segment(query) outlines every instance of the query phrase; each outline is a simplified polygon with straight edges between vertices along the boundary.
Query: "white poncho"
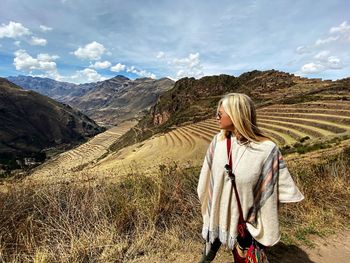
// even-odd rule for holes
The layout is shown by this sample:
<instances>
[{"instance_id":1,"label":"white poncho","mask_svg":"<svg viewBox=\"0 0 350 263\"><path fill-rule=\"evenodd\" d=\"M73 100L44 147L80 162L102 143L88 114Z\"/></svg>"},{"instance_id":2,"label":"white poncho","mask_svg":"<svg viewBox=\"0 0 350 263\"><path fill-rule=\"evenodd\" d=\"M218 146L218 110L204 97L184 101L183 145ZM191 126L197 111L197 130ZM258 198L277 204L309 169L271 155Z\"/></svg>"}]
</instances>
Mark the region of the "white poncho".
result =
<instances>
[{"instance_id":1,"label":"white poncho","mask_svg":"<svg viewBox=\"0 0 350 263\"><path fill-rule=\"evenodd\" d=\"M233 135L231 139L232 159L232 169L236 177L236 184L241 203L244 219L247 223L248 231L258 242L266 246L271 246L277 243L280 238L278 215L278 202L300 202L304 197L295 184L284 162L281 154L275 143L269 140L259 143L251 142L242 146ZM197 190L199 197L203 219L203 226L202 235L205 240L212 242L217 238L232 250L236 241L239 216L239 211L232 183L225 173L224 167L228 162L226 140L221 140L218 133L209 146L201 171Z\"/></svg>"}]
</instances>

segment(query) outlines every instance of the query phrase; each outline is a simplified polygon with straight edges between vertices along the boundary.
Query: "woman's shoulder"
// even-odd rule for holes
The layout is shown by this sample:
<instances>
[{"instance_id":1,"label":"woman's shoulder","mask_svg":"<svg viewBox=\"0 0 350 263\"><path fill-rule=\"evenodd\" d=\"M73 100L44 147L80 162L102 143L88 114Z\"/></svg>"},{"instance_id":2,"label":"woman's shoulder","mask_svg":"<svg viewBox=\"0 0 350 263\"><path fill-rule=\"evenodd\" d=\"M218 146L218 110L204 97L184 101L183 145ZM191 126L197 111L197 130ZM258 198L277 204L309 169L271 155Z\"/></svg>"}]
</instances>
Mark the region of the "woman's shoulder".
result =
<instances>
[{"instance_id":1,"label":"woman's shoulder","mask_svg":"<svg viewBox=\"0 0 350 263\"><path fill-rule=\"evenodd\" d=\"M225 133L222 131L221 131L217 132L217 133L213 135L212 140L213 141L225 141Z\"/></svg>"},{"instance_id":2,"label":"woman's shoulder","mask_svg":"<svg viewBox=\"0 0 350 263\"><path fill-rule=\"evenodd\" d=\"M221 139L219 138L222 137L222 133L220 132L219 132L215 134L214 134L212 138L212 141L215 140Z\"/></svg>"},{"instance_id":3,"label":"woman's shoulder","mask_svg":"<svg viewBox=\"0 0 350 263\"><path fill-rule=\"evenodd\" d=\"M215 134L214 133L213 137L212 137L210 142L209 145L213 146L214 144L214 146L219 143L220 143L221 139L221 137L222 137L220 132Z\"/></svg>"},{"instance_id":4,"label":"woman's shoulder","mask_svg":"<svg viewBox=\"0 0 350 263\"><path fill-rule=\"evenodd\" d=\"M259 142L253 142L254 146L255 146L263 150L268 152L272 150L274 148L278 148L278 147L275 142L268 138L264 137L260 137L259 140Z\"/></svg>"},{"instance_id":5,"label":"woman's shoulder","mask_svg":"<svg viewBox=\"0 0 350 263\"><path fill-rule=\"evenodd\" d=\"M276 145L275 142L270 139L269 138L260 136L261 137L256 138L258 139L258 143L261 144L272 145Z\"/></svg>"}]
</instances>

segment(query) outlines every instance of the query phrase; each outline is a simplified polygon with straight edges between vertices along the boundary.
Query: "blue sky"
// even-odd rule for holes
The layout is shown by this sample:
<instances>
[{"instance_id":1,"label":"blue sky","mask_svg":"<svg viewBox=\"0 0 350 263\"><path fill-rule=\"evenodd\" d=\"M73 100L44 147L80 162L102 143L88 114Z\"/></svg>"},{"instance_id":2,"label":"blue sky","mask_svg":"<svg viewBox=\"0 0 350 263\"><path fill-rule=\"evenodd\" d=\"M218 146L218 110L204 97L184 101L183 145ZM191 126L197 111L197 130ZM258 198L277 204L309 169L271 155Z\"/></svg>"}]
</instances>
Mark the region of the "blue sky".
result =
<instances>
[{"instance_id":1,"label":"blue sky","mask_svg":"<svg viewBox=\"0 0 350 263\"><path fill-rule=\"evenodd\" d=\"M98 81L118 75L124 75L130 78L149 77L156 78L169 77L175 80L185 76L200 77L206 75L226 74L238 76L242 73L256 69L261 70L275 69L307 77L317 77L325 79L338 79L350 76L350 2L345 0L314 1L308 0L274 0L241 0L191 1L131 0L125 1L113 0L2 0L0 11L0 76L32 75L52 78L58 80L79 83Z\"/></svg>"}]
</instances>

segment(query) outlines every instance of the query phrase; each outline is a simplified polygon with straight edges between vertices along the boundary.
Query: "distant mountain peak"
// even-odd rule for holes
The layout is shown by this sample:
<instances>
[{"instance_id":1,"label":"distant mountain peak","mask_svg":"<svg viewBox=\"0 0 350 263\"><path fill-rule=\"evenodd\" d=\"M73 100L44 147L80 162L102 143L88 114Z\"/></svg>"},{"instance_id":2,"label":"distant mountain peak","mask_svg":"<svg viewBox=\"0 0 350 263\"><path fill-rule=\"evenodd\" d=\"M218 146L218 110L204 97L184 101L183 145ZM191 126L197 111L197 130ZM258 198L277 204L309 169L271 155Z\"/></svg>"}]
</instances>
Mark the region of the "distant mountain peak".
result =
<instances>
[{"instance_id":1,"label":"distant mountain peak","mask_svg":"<svg viewBox=\"0 0 350 263\"><path fill-rule=\"evenodd\" d=\"M125 81L129 80L131 80L123 75L118 75L114 77L111 79L125 80Z\"/></svg>"}]
</instances>

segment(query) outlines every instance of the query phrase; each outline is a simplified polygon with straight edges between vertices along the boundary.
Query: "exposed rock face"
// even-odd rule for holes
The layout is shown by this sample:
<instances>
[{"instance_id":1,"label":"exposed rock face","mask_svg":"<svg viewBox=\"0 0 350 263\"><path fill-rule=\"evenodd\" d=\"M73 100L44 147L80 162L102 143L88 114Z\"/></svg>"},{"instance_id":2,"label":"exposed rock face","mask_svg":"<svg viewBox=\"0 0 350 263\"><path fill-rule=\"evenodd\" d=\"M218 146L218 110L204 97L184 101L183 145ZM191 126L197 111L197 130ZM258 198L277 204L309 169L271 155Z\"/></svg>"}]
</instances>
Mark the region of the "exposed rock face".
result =
<instances>
[{"instance_id":1,"label":"exposed rock face","mask_svg":"<svg viewBox=\"0 0 350 263\"><path fill-rule=\"evenodd\" d=\"M85 94L84 96L76 98L70 102L71 105L85 112L92 118L101 122L111 124L116 124L128 119L138 118L139 119L155 104L159 96L173 87L174 83L172 80L166 78L155 80L149 78L145 78L133 80L125 79L122 80L118 77L102 82L94 89Z\"/></svg>"},{"instance_id":2,"label":"exposed rock face","mask_svg":"<svg viewBox=\"0 0 350 263\"><path fill-rule=\"evenodd\" d=\"M236 89L239 85L236 77L225 75L218 76L204 77L197 80L193 78L184 78L176 82L174 88L160 96L157 102L151 110L150 113L153 125L157 126L163 124L173 117L175 118L174 124L185 122L199 117L208 116L208 108L213 106L212 105L211 101L213 97L223 94L230 89Z\"/></svg>"},{"instance_id":3,"label":"exposed rock face","mask_svg":"<svg viewBox=\"0 0 350 263\"><path fill-rule=\"evenodd\" d=\"M69 148L73 145L77 144L105 130L88 117L67 105L59 103L52 99L35 92L22 89L14 84L5 79L0 78L0 163L5 160L30 157L42 152L42 150L52 147L65 147Z\"/></svg>"},{"instance_id":4,"label":"exposed rock face","mask_svg":"<svg viewBox=\"0 0 350 263\"><path fill-rule=\"evenodd\" d=\"M156 125L160 125L164 123L169 119L170 115L168 112L161 112L163 113L159 113L155 114L154 118L153 119L153 124Z\"/></svg>"}]
</instances>

